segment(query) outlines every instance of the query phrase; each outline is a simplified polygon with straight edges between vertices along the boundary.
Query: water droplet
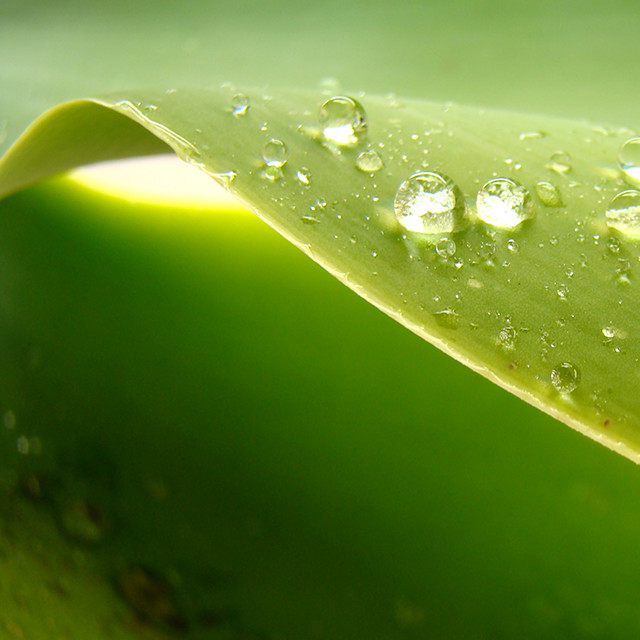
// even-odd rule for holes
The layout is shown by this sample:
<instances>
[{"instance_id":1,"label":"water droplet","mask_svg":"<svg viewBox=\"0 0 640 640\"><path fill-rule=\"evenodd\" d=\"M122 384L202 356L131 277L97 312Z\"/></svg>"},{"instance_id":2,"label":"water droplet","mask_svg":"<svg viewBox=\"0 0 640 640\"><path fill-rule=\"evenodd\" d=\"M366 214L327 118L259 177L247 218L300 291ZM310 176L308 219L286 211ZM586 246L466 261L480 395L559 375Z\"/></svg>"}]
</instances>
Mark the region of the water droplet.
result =
<instances>
[{"instance_id":1,"label":"water droplet","mask_svg":"<svg viewBox=\"0 0 640 640\"><path fill-rule=\"evenodd\" d=\"M455 241L451 238L445 236L439 239L435 245L435 249L438 255L443 259L447 259L454 255L457 249Z\"/></svg>"},{"instance_id":2,"label":"water droplet","mask_svg":"<svg viewBox=\"0 0 640 640\"><path fill-rule=\"evenodd\" d=\"M382 159L375 149L372 149L361 152L356 159L356 165L358 169L366 173L373 173L378 171L383 168L384 165Z\"/></svg>"},{"instance_id":3,"label":"water droplet","mask_svg":"<svg viewBox=\"0 0 640 640\"><path fill-rule=\"evenodd\" d=\"M461 226L465 213L464 199L458 188L450 178L434 172L420 172L413 175L408 179L401 183L395 195L394 206L396 217L402 226L411 231L428 234L447 233L457 230Z\"/></svg>"},{"instance_id":4,"label":"water droplet","mask_svg":"<svg viewBox=\"0 0 640 640\"><path fill-rule=\"evenodd\" d=\"M633 137L624 142L620 148L618 154L618 159L619 165L624 174L634 183L640 183L640 137Z\"/></svg>"},{"instance_id":5,"label":"water droplet","mask_svg":"<svg viewBox=\"0 0 640 640\"><path fill-rule=\"evenodd\" d=\"M478 217L486 223L499 228L512 228L535 215L532 201L528 191L521 185L515 181L508 178L496 178L486 183L478 193L476 204Z\"/></svg>"},{"instance_id":6,"label":"water droplet","mask_svg":"<svg viewBox=\"0 0 640 640\"><path fill-rule=\"evenodd\" d=\"M438 325L444 328L451 329L457 329L459 325L460 315L452 309L446 307L446 309L436 312L433 314L436 321Z\"/></svg>"},{"instance_id":7,"label":"water droplet","mask_svg":"<svg viewBox=\"0 0 640 640\"><path fill-rule=\"evenodd\" d=\"M237 93L232 96L231 101L231 111L234 115L238 116L242 116L246 115L250 107L250 100L245 94L241 93Z\"/></svg>"},{"instance_id":8,"label":"water droplet","mask_svg":"<svg viewBox=\"0 0 640 640\"><path fill-rule=\"evenodd\" d=\"M305 224L311 225L319 223L319 219L313 216L309 215L304 215L299 219Z\"/></svg>"},{"instance_id":9,"label":"water droplet","mask_svg":"<svg viewBox=\"0 0 640 640\"><path fill-rule=\"evenodd\" d=\"M286 164L288 153L286 145L280 140L272 138L264 145L263 152L263 158L266 165L280 168Z\"/></svg>"},{"instance_id":10,"label":"water droplet","mask_svg":"<svg viewBox=\"0 0 640 640\"><path fill-rule=\"evenodd\" d=\"M563 362L554 367L551 372L551 383L556 390L561 393L571 393L578 387L580 380L580 373L577 367L573 364L569 362Z\"/></svg>"},{"instance_id":11,"label":"water droplet","mask_svg":"<svg viewBox=\"0 0 640 640\"><path fill-rule=\"evenodd\" d=\"M267 165L262 172L262 176L267 179L273 182L280 180L283 176L283 172L280 166L271 165Z\"/></svg>"},{"instance_id":12,"label":"water droplet","mask_svg":"<svg viewBox=\"0 0 640 640\"><path fill-rule=\"evenodd\" d=\"M640 238L640 191L634 190L627 190L618 194L614 197L606 211L606 219L608 226L617 230L628 236Z\"/></svg>"},{"instance_id":13,"label":"water droplet","mask_svg":"<svg viewBox=\"0 0 640 640\"><path fill-rule=\"evenodd\" d=\"M546 137L547 133L540 131L525 131L527 132L523 132L519 135L520 140L531 139L542 138Z\"/></svg>"},{"instance_id":14,"label":"water droplet","mask_svg":"<svg viewBox=\"0 0 640 640\"><path fill-rule=\"evenodd\" d=\"M501 329L498 335L497 342L500 347L506 351L513 351L515 348L515 343L518 336L518 333L514 326L507 325Z\"/></svg>"},{"instance_id":15,"label":"water droplet","mask_svg":"<svg viewBox=\"0 0 640 640\"><path fill-rule=\"evenodd\" d=\"M507 249L512 253L517 253L519 250L519 246L517 242L513 239L509 239L507 243Z\"/></svg>"},{"instance_id":16,"label":"water droplet","mask_svg":"<svg viewBox=\"0 0 640 640\"><path fill-rule=\"evenodd\" d=\"M568 153L560 150L551 154L549 162L545 167L561 175L564 175L572 169L572 160Z\"/></svg>"},{"instance_id":17,"label":"water droplet","mask_svg":"<svg viewBox=\"0 0 640 640\"><path fill-rule=\"evenodd\" d=\"M311 184L311 173L309 169L305 167L300 167L296 172L295 176L297 181L305 187L309 187Z\"/></svg>"},{"instance_id":18,"label":"water droplet","mask_svg":"<svg viewBox=\"0 0 640 640\"><path fill-rule=\"evenodd\" d=\"M334 96L324 102L320 108L318 118L325 140L331 143L343 146L354 146L362 142L367 137L367 123L365 111L361 104L353 98L346 96Z\"/></svg>"},{"instance_id":19,"label":"water droplet","mask_svg":"<svg viewBox=\"0 0 640 640\"><path fill-rule=\"evenodd\" d=\"M565 206L558 188L553 183L545 181L540 181L535 186L536 193L544 205L551 207L560 207Z\"/></svg>"}]
</instances>

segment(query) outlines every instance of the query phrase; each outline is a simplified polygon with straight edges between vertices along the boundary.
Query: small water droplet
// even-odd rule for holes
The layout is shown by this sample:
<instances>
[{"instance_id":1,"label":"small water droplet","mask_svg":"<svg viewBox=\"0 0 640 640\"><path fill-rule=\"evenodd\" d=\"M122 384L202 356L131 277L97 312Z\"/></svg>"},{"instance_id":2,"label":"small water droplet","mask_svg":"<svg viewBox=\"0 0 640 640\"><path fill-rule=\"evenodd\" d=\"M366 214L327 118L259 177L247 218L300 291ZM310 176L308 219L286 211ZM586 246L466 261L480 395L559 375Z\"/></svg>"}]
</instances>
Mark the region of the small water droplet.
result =
<instances>
[{"instance_id":1,"label":"small water droplet","mask_svg":"<svg viewBox=\"0 0 640 640\"><path fill-rule=\"evenodd\" d=\"M435 246L435 249L438 255L443 259L447 259L454 255L457 249L455 241L451 238L444 236L438 240Z\"/></svg>"},{"instance_id":2,"label":"small water droplet","mask_svg":"<svg viewBox=\"0 0 640 640\"><path fill-rule=\"evenodd\" d=\"M4 427L9 430L13 430L16 425L16 418L15 413L11 410L7 410L3 415L3 419Z\"/></svg>"},{"instance_id":3,"label":"small water droplet","mask_svg":"<svg viewBox=\"0 0 640 640\"><path fill-rule=\"evenodd\" d=\"M631 180L635 184L640 183L640 137L633 137L624 142L620 148L618 154L618 159L619 165L625 176Z\"/></svg>"},{"instance_id":4,"label":"small water droplet","mask_svg":"<svg viewBox=\"0 0 640 640\"><path fill-rule=\"evenodd\" d=\"M476 204L478 217L486 223L499 228L512 228L535 215L532 201L528 191L521 185L515 181L508 178L496 178L486 183L478 193Z\"/></svg>"},{"instance_id":5,"label":"small water droplet","mask_svg":"<svg viewBox=\"0 0 640 640\"><path fill-rule=\"evenodd\" d=\"M398 220L403 227L411 231L428 234L447 233L460 229L465 213L464 198L455 183L449 178L434 172L418 172L400 184L395 196L394 205L395 213Z\"/></svg>"},{"instance_id":6,"label":"small water droplet","mask_svg":"<svg viewBox=\"0 0 640 640\"><path fill-rule=\"evenodd\" d=\"M263 158L266 165L279 168L284 166L286 164L288 153L286 145L280 140L272 138L263 146Z\"/></svg>"},{"instance_id":7,"label":"small water droplet","mask_svg":"<svg viewBox=\"0 0 640 640\"><path fill-rule=\"evenodd\" d=\"M515 348L515 343L518 336L517 330L512 325L507 325L501 329L498 335L497 341L499 346L506 351L513 351Z\"/></svg>"},{"instance_id":8,"label":"small water droplet","mask_svg":"<svg viewBox=\"0 0 640 640\"><path fill-rule=\"evenodd\" d=\"M302 215L300 219L304 224L308 224L310 225L319 223L319 219L313 216L309 215Z\"/></svg>"},{"instance_id":9,"label":"small water droplet","mask_svg":"<svg viewBox=\"0 0 640 640\"><path fill-rule=\"evenodd\" d=\"M547 133L540 131L526 131L528 132L523 132L519 135L520 140L531 139L542 138L546 137Z\"/></svg>"},{"instance_id":10,"label":"small water droplet","mask_svg":"<svg viewBox=\"0 0 640 640\"><path fill-rule=\"evenodd\" d=\"M634 190L627 190L618 194L614 197L606 211L606 217L607 225L631 237L640 238L640 191Z\"/></svg>"},{"instance_id":11,"label":"small water droplet","mask_svg":"<svg viewBox=\"0 0 640 640\"><path fill-rule=\"evenodd\" d=\"M513 239L509 239L507 243L507 249L512 253L517 253L519 250L519 246L517 242Z\"/></svg>"},{"instance_id":12,"label":"small water droplet","mask_svg":"<svg viewBox=\"0 0 640 640\"><path fill-rule=\"evenodd\" d=\"M451 329L457 329L459 325L460 317L458 313L454 310L450 308L446 308L433 314L436 321L438 325L444 328Z\"/></svg>"},{"instance_id":13,"label":"small water droplet","mask_svg":"<svg viewBox=\"0 0 640 640\"><path fill-rule=\"evenodd\" d=\"M556 390L561 393L571 393L578 387L580 380L580 373L577 367L573 364L569 362L563 362L554 367L551 372L551 383Z\"/></svg>"},{"instance_id":14,"label":"small water droplet","mask_svg":"<svg viewBox=\"0 0 640 640\"><path fill-rule=\"evenodd\" d=\"M245 94L241 93L237 93L232 96L231 101L231 112L236 116L242 116L246 115L250 107L250 100Z\"/></svg>"},{"instance_id":15,"label":"small water droplet","mask_svg":"<svg viewBox=\"0 0 640 640\"><path fill-rule=\"evenodd\" d=\"M553 183L545 181L536 182L535 189L537 194L543 204L549 207L560 207L565 206L558 188Z\"/></svg>"},{"instance_id":16,"label":"small water droplet","mask_svg":"<svg viewBox=\"0 0 640 640\"><path fill-rule=\"evenodd\" d=\"M305 167L300 167L296 172L295 176L297 181L305 187L309 187L311 184L311 173L309 169Z\"/></svg>"},{"instance_id":17,"label":"small water droplet","mask_svg":"<svg viewBox=\"0 0 640 640\"><path fill-rule=\"evenodd\" d=\"M383 168L384 165L382 159L376 150L370 149L360 153L356 160L356 165L358 169L366 173L373 173L378 171Z\"/></svg>"},{"instance_id":18,"label":"small water droplet","mask_svg":"<svg viewBox=\"0 0 640 640\"><path fill-rule=\"evenodd\" d=\"M262 172L262 176L267 179L273 182L280 180L283 176L283 172L280 166L271 165L267 165Z\"/></svg>"},{"instance_id":19,"label":"small water droplet","mask_svg":"<svg viewBox=\"0 0 640 640\"><path fill-rule=\"evenodd\" d=\"M560 150L551 154L549 162L545 167L561 175L564 175L572 169L572 161L570 155L564 151Z\"/></svg>"},{"instance_id":20,"label":"small water droplet","mask_svg":"<svg viewBox=\"0 0 640 640\"><path fill-rule=\"evenodd\" d=\"M318 118L324 138L327 142L343 146L354 146L362 142L367 137L367 121L364 109L358 101L348 96L333 96L322 104L320 108Z\"/></svg>"}]
</instances>

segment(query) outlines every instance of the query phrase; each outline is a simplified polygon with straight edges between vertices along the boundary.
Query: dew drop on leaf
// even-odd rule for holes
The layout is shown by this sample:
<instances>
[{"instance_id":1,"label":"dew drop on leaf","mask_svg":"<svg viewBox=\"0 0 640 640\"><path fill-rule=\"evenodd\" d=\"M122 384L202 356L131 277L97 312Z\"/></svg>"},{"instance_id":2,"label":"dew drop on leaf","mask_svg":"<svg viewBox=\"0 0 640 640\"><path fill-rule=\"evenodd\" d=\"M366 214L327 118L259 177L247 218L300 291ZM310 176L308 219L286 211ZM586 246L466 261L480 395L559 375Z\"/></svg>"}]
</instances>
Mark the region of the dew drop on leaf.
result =
<instances>
[{"instance_id":1,"label":"dew drop on leaf","mask_svg":"<svg viewBox=\"0 0 640 640\"><path fill-rule=\"evenodd\" d=\"M418 172L401 183L395 195L394 206L396 216L401 225L408 230L425 234L448 233L454 231L460 227L464 217L465 211L464 199L459 189L450 178L434 172Z\"/></svg>"},{"instance_id":2,"label":"dew drop on leaf","mask_svg":"<svg viewBox=\"0 0 640 640\"><path fill-rule=\"evenodd\" d=\"M274 182L279 180L282 178L283 174L282 168L280 166L272 165L267 165L262 172L262 176L268 180Z\"/></svg>"},{"instance_id":3,"label":"dew drop on leaf","mask_svg":"<svg viewBox=\"0 0 640 640\"><path fill-rule=\"evenodd\" d=\"M550 378L553 386L559 393L571 393L578 387L580 380L580 373L578 369L573 363L567 362L562 362L552 369Z\"/></svg>"},{"instance_id":4,"label":"dew drop on leaf","mask_svg":"<svg viewBox=\"0 0 640 640\"><path fill-rule=\"evenodd\" d=\"M447 259L454 255L457 249L455 241L451 238L445 236L439 239L435 245L435 249L438 255L443 259Z\"/></svg>"},{"instance_id":5,"label":"dew drop on leaf","mask_svg":"<svg viewBox=\"0 0 640 640\"><path fill-rule=\"evenodd\" d=\"M628 236L636 238L640 238L640 191L634 190L626 190L616 195L611 202L605 213L607 223L609 227L615 229Z\"/></svg>"},{"instance_id":6,"label":"dew drop on leaf","mask_svg":"<svg viewBox=\"0 0 640 640\"><path fill-rule=\"evenodd\" d=\"M564 175L572 169L572 161L570 155L564 151L560 150L551 154L550 159L546 167L547 168L561 175Z\"/></svg>"},{"instance_id":7,"label":"dew drop on leaf","mask_svg":"<svg viewBox=\"0 0 640 640\"><path fill-rule=\"evenodd\" d=\"M356 159L356 167L360 170L366 173L373 173L378 171L383 168L384 165L382 159L376 150L372 149L361 152Z\"/></svg>"},{"instance_id":8,"label":"dew drop on leaf","mask_svg":"<svg viewBox=\"0 0 640 640\"><path fill-rule=\"evenodd\" d=\"M342 146L355 146L366 139L368 127L365 110L358 101L348 96L333 96L322 104L319 111L318 118L325 141Z\"/></svg>"},{"instance_id":9,"label":"dew drop on leaf","mask_svg":"<svg viewBox=\"0 0 640 640\"><path fill-rule=\"evenodd\" d=\"M478 217L484 222L492 226L502 228L511 228L515 227L527 219L532 218L535 214L532 201L528 191L521 185L515 181L508 178L496 178L486 183L478 193L476 203Z\"/></svg>"},{"instance_id":10,"label":"dew drop on leaf","mask_svg":"<svg viewBox=\"0 0 640 640\"><path fill-rule=\"evenodd\" d=\"M619 165L624 174L628 178L634 183L640 183L640 137L633 137L624 142L620 148L618 154L618 159Z\"/></svg>"},{"instance_id":11,"label":"dew drop on leaf","mask_svg":"<svg viewBox=\"0 0 640 640\"><path fill-rule=\"evenodd\" d=\"M557 186L550 182L546 181L540 181L535 186L536 193L543 204L549 207L560 207L565 206Z\"/></svg>"},{"instance_id":12,"label":"dew drop on leaf","mask_svg":"<svg viewBox=\"0 0 640 640\"><path fill-rule=\"evenodd\" d=\"M245 94L241 93L237 93L232 96L231 101L231 111L234 115L238 116L242 116L246 115L250 107L250 100Z\"/></svg>"},{"instance_id":13,"label":"dew drop on leaf","mask_svg":"<svg viewBox=\"0 0 640 640\"><path fill-rule=\"evenodd\" d=\"M295 176L297 181L302 185L306 187L311 187L311 173L309 169L305 167L300 167L296 172Z\"/></svg>"},{"instance_id":14,"label":"dew drop on leaf","mask_svg":"<svg viewBox=\"0 0 640 640\"><path fill-rule=\"evenodd\" d=\"M280 140L272 138L264 145L263 152L263 157L264 161L267 166L280 168L287 162L288 151L286 145Z\"/></svg>"}]
</instances>

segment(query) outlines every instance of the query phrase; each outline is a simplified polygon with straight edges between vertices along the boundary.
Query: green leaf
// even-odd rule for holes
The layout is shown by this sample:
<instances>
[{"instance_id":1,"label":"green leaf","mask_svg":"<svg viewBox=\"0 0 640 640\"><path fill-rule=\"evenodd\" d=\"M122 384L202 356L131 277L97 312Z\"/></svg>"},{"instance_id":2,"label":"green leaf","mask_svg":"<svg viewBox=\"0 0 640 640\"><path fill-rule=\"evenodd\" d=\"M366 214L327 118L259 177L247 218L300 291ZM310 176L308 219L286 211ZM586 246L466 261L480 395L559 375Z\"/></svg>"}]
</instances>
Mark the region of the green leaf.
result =
<instances>
[{"instance_id":1,"label":"green leaf","mask_svg":"<svg viewBox=\"0 0 640 640\"><path fill-rule=\"evenodd\" d=\"M324 135L316 114L324 98L320 93L243 91L227 87L217 90L177 90L120 95L65 105L41 118L0 163L0 194L52 170L51 157L62 170L81 162L126 154L127 144L136 151L153 152L159 145L143 132L149 131L175 150L178 155L220 181L277 230L352 289L415 332L506 389L628 457L640 460L640 396L636 395L638 354L633 337L637 331L634 284L639 254L635 240L607 227L606 212L616 194L627 188L616 163L618 148L633 132L549 118L363 95L369 129L353 146L338 145ZM400 225L394 212L394 197L400 184L415 173L426 170L451 177L457 187L466 218L452 233L415 233ZM507 230L480 220L476 196L486 182L497 177L514 179L530 193L533 217ZM364 173L358 165L362 153L373 153L381 165ZM283 145L272 165L268 147L274 140ZM249 108L240 115L234 112L234 100L246 101ZM129 117L144 128L135 134ZM50 156L51 148L65 152ZM62 138L77 141L64 146Z\"/></svg>"}]
</instances>

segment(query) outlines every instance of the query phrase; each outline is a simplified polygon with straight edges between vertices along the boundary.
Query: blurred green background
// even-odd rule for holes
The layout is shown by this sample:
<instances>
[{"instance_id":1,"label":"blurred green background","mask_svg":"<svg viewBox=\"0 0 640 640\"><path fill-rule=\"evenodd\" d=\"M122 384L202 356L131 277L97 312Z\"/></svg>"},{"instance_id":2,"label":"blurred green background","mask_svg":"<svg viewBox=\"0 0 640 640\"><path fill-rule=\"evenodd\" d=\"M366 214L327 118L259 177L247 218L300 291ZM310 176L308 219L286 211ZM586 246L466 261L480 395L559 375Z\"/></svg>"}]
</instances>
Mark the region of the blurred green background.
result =
<instances>
[{"instance_id":1,"label":"blurred green background","mask_svg":"<svg viewBox=\"0 0 640 640\"><path fill-rule=\"evenodd\" d=\"M69 637L85 637L96 615L86 609L88 594L100 605L100 621L109 620L119 638L133 618L141 625L131 633L185 634L196 638L423 638L634 638L640 628L640 594L637 589L640 480L635 466L514 398L443 355L368 305L249 214L150 207L109 198L59 180L9 198L0 204L1 392L4 525L24 561L19 576L10 552L0 564L0 633L18 623L28 638L49 638L66 615ZM185 624L176 625L118 595L118 579L130 567L140 567L171 582L171 597ZM65 583L64 606L39 586L53 570ZM79 569L60 569L54 556L74 558L83 553ZM22 526L7 516L20 503ZM85 587L78 573L90 567L93 577ZM79 500L88 509L77 513L69 508ZM44 550L32 541L49 540Z\"/></svg>"}]
</instances>

